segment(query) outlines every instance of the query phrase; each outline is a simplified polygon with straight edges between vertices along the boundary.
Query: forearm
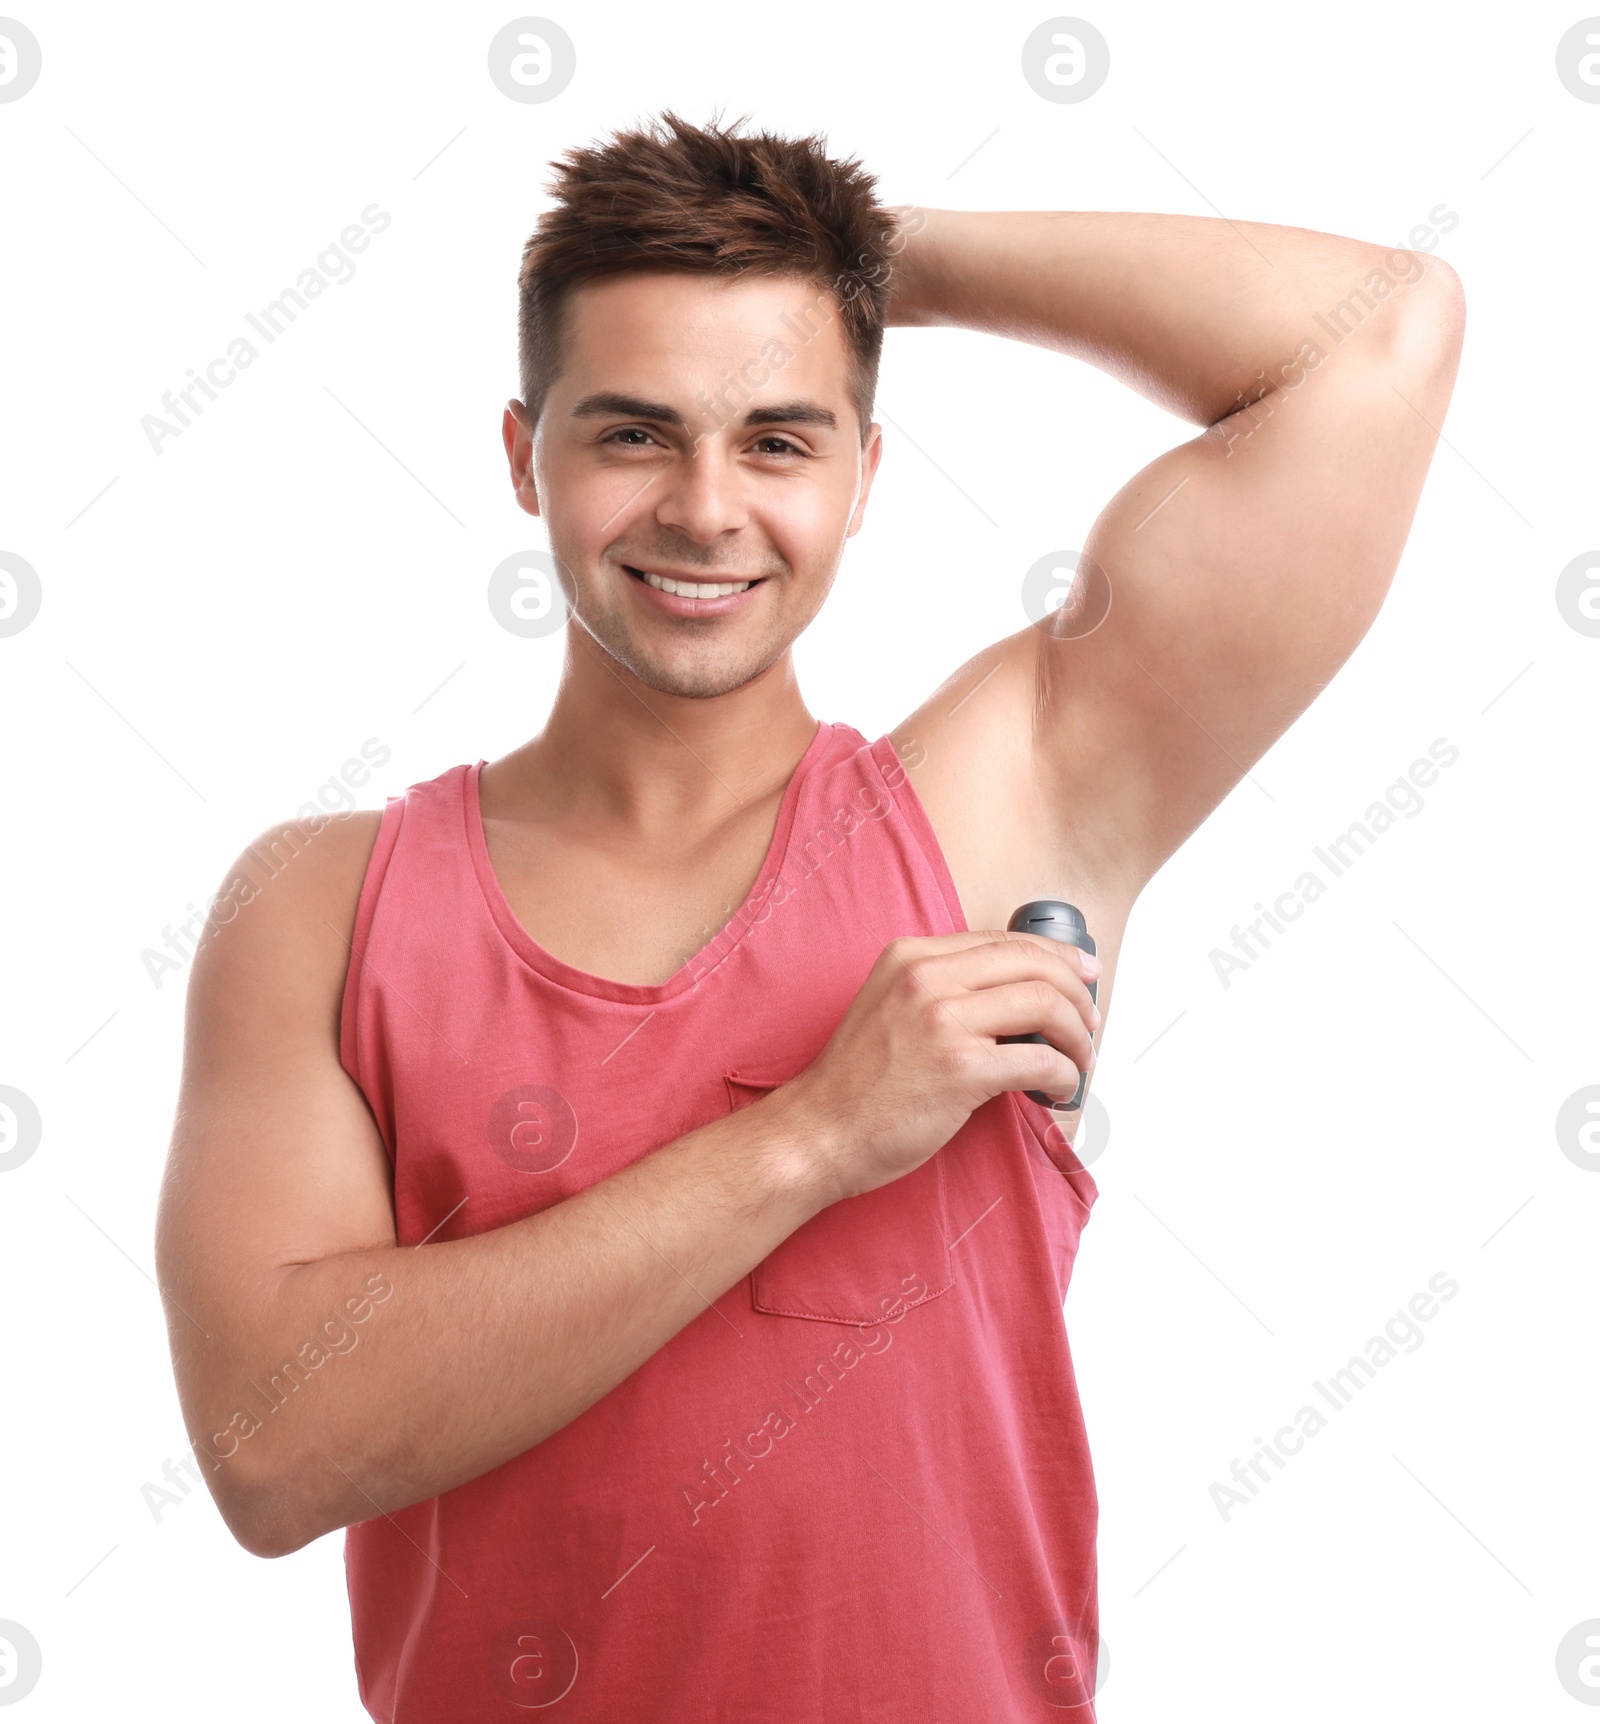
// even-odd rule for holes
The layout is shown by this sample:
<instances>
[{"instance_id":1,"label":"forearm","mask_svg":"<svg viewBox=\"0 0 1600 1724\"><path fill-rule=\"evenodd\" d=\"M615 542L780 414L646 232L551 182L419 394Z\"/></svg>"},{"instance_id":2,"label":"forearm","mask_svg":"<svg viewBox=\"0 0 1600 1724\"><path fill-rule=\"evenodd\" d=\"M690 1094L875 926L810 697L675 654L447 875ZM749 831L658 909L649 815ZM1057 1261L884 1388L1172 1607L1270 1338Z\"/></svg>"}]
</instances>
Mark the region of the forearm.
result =
<instances>
[{"instance_id":1,"label":"forearm","mask_svg":"<svg viewBox=\"0 0 1600 1724\"><path fill-rule=\"evenodd\" d=\"M898 326L957 325L1035 343L1091 362L1192 423L1209 425L1271 389L1306 341L1328 352L1348 335L1392 328L1399 308L1425 300L1417 289L1431 274L1422 255L1297 228L1171 214L1080 212L984 212L920 210L921 226L910 230L898 259L889 322ZM1374 351L1378 343L1363 339L1354 346Z\"/></svg>"},{"instance_id":2,"label":"forearm","mask_svg":"<svg viewBox=\"0 0 1600 1724\"><path fill-rule=\"evenodd\" d=\"M260 1555L283 1554L328 1531L421 1501L478 1477L557 1432L624 1379L829 1200L793 1111L775 1096L682 1137L585 1191L522 1221L464 1240L345 1253L281 1272L247 1332L211 1341L219 1356L195 1375L203 1387L184 1403L199 1460L235 1535ZM285 1369L307 1340L375 1276L389 1287L357 1331L360 1340L309 1371Z\"/></svg>"}]
</instances>

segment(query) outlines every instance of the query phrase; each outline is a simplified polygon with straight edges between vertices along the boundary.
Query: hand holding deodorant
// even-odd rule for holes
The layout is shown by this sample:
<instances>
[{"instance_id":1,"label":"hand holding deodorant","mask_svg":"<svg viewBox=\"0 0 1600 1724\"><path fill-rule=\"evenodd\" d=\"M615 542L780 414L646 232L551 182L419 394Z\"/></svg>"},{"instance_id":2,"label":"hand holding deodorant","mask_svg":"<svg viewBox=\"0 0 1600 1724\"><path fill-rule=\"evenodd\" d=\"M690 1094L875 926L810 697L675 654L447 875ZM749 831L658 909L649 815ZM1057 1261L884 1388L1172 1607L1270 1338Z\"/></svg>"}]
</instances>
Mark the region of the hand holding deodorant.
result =
<instances>
[{"instance_id":1,"label":"hand holding deodorant","mask_svg":"<svg viewBox=\"0 0 1600 1724\"><path fill-rule=\"evenodd\" d=\"M1013 913L1007 925L1008 931L1019 931L1051 938L1075 946L1091 955L1096 955L1096 944L1087 931L1085 918L1075 906L1060 900L1034 900L1024 904ZM1087 1084L1087 1072L1081 1076L1075 1095L1069 1102L1055 1103L1046 1092L1030 1090L1025 1092L1029 1098L1057 1111L1069 1111L1081 1108ZM998 1037L1001 1042L1026 1042L1047 1043L1048 1039L1041 1033ZM1096 982L1090 981L1087 986L1091 1000L1096 1000Z\"/></svg>"}]
</instances>

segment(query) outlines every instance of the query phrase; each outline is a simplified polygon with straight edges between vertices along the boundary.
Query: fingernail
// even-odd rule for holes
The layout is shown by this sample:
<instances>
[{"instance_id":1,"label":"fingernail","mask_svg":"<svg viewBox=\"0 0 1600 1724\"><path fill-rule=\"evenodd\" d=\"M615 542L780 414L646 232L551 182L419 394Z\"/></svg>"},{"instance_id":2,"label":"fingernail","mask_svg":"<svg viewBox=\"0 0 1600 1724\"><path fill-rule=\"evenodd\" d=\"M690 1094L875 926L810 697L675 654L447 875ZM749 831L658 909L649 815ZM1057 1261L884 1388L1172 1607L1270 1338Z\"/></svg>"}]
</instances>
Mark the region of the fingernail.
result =
<instances>
[{"instance_id":1,"label":"fingernail","mask_svg":"<svg viewBox=\"0 0 1600 1724\"><path fill-rule=\"evenodd\" d=\"M1085 953L1082 957L1082 966L1085 973L1091 976L1098 976L1102 971L1102 966L1099 960L1093 955Z\"/></svg>"}]
</instances>

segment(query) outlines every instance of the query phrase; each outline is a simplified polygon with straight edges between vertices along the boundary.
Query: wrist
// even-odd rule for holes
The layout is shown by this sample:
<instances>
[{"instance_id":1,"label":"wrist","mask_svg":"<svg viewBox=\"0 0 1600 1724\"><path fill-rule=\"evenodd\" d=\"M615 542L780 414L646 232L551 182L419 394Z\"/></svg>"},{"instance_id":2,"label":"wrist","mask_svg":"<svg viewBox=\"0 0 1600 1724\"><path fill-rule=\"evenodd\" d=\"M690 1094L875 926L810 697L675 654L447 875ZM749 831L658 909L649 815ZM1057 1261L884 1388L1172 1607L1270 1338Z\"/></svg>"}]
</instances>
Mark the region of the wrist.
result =
<instances>
[{"instance_id":1,"label":"wrist","mask_svg":"<svg viewBox=\"0 0 1600 1724\"><path fill-rule=\"evenodd\" d=\"M806 1219L848 1195L840 1174L845 1145L829 1114L813 1105L802 1074L774 1090L745 1112L759 1119L762 1129L763 1166L767 1177L784 1200L804 1211Z\"/></svg>"}]
</instances>

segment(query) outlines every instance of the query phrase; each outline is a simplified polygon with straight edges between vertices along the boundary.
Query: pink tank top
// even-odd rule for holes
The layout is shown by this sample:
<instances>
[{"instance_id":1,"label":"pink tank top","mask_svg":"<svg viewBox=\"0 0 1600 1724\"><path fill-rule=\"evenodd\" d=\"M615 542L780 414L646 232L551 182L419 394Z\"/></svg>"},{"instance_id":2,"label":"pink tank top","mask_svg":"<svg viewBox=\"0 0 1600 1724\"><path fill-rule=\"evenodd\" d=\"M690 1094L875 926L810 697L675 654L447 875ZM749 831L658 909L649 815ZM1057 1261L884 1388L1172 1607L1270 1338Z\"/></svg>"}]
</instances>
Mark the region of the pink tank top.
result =
<instances>
[{"instance_id":1,"label":"pink tank top","mask_svg":"<svg viewBox=\"0 0 1600 1724\"><path fill-rule=\"evenodd\" d=\"M1098 1643L1095 1487L1062 1311L1078 1240L1098 1191L1045 1109L1011 1091L978 1108L950 1142L912 1175L820 1212L578 1419L527 1452L460 1488L347 1530L346 1562L361 1698L383 1724L480 1724L548 1706L563 1720L668 1724L1049 1719L1066 1707L1091 1724ZM399 1243L465 1238L540 1211L791 1078L814 1060L887 941L966 928L944 857L890 741L823 722L789 782L758 883L724 930L665 983L643 987L592 977L542 950L515 919L490 867L478 805L478 767L458 766L388 802L362 892L342 1018L342 1064L367 1097L392 1158Z\"/></svg>"}]
</instances>

